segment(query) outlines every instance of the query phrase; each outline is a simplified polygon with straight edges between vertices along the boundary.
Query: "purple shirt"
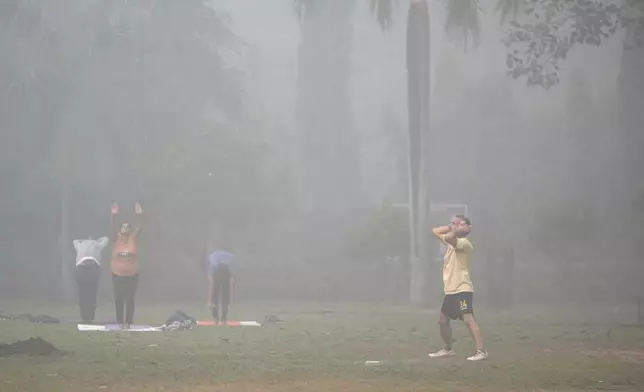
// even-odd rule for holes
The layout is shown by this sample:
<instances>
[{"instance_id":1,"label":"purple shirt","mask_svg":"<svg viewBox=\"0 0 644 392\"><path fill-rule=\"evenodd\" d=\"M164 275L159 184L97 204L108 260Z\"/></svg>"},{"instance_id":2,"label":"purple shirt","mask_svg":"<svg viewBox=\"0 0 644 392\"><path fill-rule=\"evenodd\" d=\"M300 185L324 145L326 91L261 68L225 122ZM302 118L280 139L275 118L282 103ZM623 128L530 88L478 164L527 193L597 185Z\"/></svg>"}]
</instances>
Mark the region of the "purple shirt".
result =
<instances>
[{"instance_id":1,"label":"purple shirt","mask_svg":"<svg viewBox=\"0 0 644 392\"><path fill-rule=\"evenodd\" d=\"M231 269L235 256L229 252L223 251L215 251L210 254L208 258L208 273L212 275L216 272L218 265L226 265L230 269Z\"/></svg>"}]
</instances>

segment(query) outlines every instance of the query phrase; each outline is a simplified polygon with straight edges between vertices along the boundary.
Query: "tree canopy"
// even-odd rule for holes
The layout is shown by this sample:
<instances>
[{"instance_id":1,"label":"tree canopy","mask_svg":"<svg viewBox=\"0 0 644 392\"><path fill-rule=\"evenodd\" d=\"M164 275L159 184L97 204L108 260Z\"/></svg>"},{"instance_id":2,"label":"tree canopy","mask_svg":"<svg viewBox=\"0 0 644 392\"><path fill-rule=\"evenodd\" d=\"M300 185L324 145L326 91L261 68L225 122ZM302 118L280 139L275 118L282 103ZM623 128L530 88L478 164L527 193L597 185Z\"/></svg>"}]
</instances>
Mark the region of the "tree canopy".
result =
<instances>
[{"instance_id":1,"label":"tree canopy","mask_svg":"<svg viewBox=\"0 0 644 392\"><path fill-rule=\"evenodd\" d=\"M609 1L579 0L496 0L494 11L500 16L500 23L507 27L506 36L502 39L508 49L506 60L508 75L516 79L525 79L528 86L539 86L548 89L559 83L559 71L570 50L579 45L599 45L619 31L626 31L625 49L635 49L644 45L644 2L637 0L613 0ZM476 46L480 41L480 13L486 11L479 0L445 0L440 3L446 7L447 15L444 22L446 32L457 44L467 48L470 43ZM371 8L381 27L386 30L391 26L394 7L398 2L394 0L369 0ZM295 0L296 3L309 3L314 0Z\"/></svg>"},{"instance_id":2,"label":"tree canopy","mask_svg":"<svg viewBox=\"0 0 644 392\"><path fill-rule=\"evenodd\" d=\"M507 60L508 74L514 78L525 78L528 86L540 86L547 89L559 83L559 72L562 62L576 45L599 45L620 30L625 30L627 35L625 49L630 50L640 47L644 44L644 2L637 0L619 0L608 2L585 0L523 0L514 10L514 19L508 22L508 31L504 41L508 49Z\"/></svg>"},{"instance_id":3,"label":"tree canopy","mask_svg":"<svg viewBox=\"0 0 644 392\"><path fill-rule=\"evenodd\" d=\"M191 1L117 2L98 0L68 1L64 10L49 1L3 2L0 12L0 49L4 53L0 62L0 117L2 121L2 207L5 258L0 265L1 275L16 281L31 268L40 268L43 276L57 276L59 245L70 248L71 241L59 244L61 228L61 199L68 198L70 238L107 235L110 201L117 200L129 211L135 199L141 200L151 218L146 237L160 262L184 271L185 265L175 265L177 251L200 262L209 233L208 224L214 220L234 231L261 221L288 190L271 183L283 173L266 173L271 157L270 147L245 123L244 74L233 62L240 43L217 12L200 0ZM22 252L32 237L38 238L40 245L27 256ZM56 279L40 286L45 290L59 288ZM195 235L194 225L203 225L202 235ZM173 231L174 226L194 227L190 230ZM41 262L19 262L24 256ZM2 289L13 289L3 281Z\"/></svg>"}]
</instances>

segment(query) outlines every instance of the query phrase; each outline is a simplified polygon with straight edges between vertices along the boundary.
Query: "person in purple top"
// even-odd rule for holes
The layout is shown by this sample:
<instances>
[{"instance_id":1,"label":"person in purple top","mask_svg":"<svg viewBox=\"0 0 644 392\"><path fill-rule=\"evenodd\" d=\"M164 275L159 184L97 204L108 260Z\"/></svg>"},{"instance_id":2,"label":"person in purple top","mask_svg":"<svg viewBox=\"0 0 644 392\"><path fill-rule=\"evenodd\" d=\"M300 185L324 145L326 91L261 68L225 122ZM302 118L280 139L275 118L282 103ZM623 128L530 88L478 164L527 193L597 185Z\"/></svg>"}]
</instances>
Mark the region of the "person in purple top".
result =
<instances>
[{"instance_id":1,"label":"person in purple top","mask_svg":"<svg viewBox=\"0 0 644 392\"><path fill-rule=\"evenodd\" d=\"M224 251L214 251L208 256L207 265L207 270L209 281L208 306L211 310L212 316L215 322L226 324L228 313L234 298L234 281L232 271L235 259L235 257L232 253ZM221 308L221 318L219 310Z\"/></svg>"}]
</instances>

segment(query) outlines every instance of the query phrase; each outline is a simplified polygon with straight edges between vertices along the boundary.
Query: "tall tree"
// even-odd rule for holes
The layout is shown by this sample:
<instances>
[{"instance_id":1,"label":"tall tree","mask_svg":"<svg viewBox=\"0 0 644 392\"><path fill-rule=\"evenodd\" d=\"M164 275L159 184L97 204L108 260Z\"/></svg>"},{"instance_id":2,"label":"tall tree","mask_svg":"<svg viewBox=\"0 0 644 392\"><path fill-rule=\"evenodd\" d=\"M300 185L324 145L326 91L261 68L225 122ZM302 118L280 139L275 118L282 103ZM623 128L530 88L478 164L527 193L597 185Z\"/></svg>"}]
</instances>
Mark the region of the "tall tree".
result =
<instances>
[{"instance_id":1,"label":"tall tree","mask_svg":"<svg viewBox=\"0 0 644 392\"><path fill-rule=\"evenodd\" d=\"M620 73L618 77L619 107L619 120L613 124L615 137L620 138L620 168L615 175L621 184L620 188L628 195L620 204L627 205L636 197L638 191L644 187L639 172L643 164L644 141L642 137L641 125L644 120L644 98L643 94L644 78L641 70L644 65L644 2L636 0L593 1L583 0L538 0L529 2L518 11L516 20L510 23L505 43L508 47L507 61L509 76L526 80L527 85L540 86L547 89L559 83L559 70L571 49L580 45L600 45L607 39L619 32L624 34ZM627 208L622 214L623 219L633 219L632 208ZM630 231L621 237L626 238L634 233Z\"/></svg>"},{"instance_id":2,"label":"tall tree","mask_svg":"<svg viewBox=\"0 0 644 392\"><path fill-rule=\"evenodd\" d=\"M506 43L508 50L507 58L508 74L515 78L525 78L528 85L538 85L547 89L559 82L558 72L560 63L575 44L598 44L622 28L626 28L634 46L641 45L644 39L640 26L644 26L644 3L637 0L617 0L613 2L597 2L585 0L498 0L496 10L500 12L502 24L511 16ZM411 301L417 303L423 292L427 293L426 266L427 261L423 252L427 236L420 234L424 228L422 222L425 218L423 204L428 200L419 200L430 191L421 187L422 182L420 173L429 162L422 158L429 150L427 143L417 143L420 139L414 130L418 118L412 107L417 106L420 95L414 98L410 85L409 114L410 138L410 212L412 252L412 288ZM478 20L479 2L475 0L445 0L447 11L446 30L453 37L457 37L459 42L467 45L469 36L473 37L476 44L480 26ZM391 17L394 4L391 0L370 0L380 25L386 29L391 23ZM411 44L408 35L408 51L422 52L426 49ZM630 52L629 59L633 70L637 69L638 60ZM413 19L418 18L416 14L408 16L408 29L417 22ZM422 0L411 0L410 10L426 2ZM428 126L421 131L429 134ZM410 72L410 84L415 76ZM571 29L560 28L568 25ZM425 45L418 40L417 45ZM630 102L642 102L635 99Z\"/></svg>"},{"instance_id":3,"label":"tall tree","mask_svg":"<svg viewBox=\"0 0 644 392\"><path fill-rule=\"evenodd\" d=\"M644 17L641 23L633 24L627 27L622 55L620 72L618 78L619 106L619 119L617 123L622 132L618 134L621 140L620 156L622 157L623 164L620 171L623 185L630 195L625 203L628 207L624 212L624 218L633 222L633 227L641 227L639 222L644 221L644 210L642 206L644 191L644 180L641 174L641 169L644 165L644 133L642 127L644 121ZM637 245L644 235L644 230L637 230L627 234L632 241L632 254L637 255Z\"/></svg>"},{"instance_id":4,"label":"tall tree","mask_svg":"<svg viewBox=\"0 0 644 392\"><path fill-rule=\"evenodd\" d=\"M294 0L293 5L300 23L301 41L298 50L298 67L296 117L301 139L301 209L310 225L317 242L324 242L322 233L330 234L336 227L335 234L328 240L335 242L341 235L337 223L351 215L361 203L361 183L360 152L358 142L358 132L352 127L351 81L351 50L353 34L351 22L355 0ZM323 247L331 250L335 246L328 244Z\"/></svg>"},{"instance_id":5,"label":"tall tree","mask_svg":"<svg viewBox=\"0 0 644 392\"><path fill-rule=\"evenodd\" d=\"M428 7L426 1L411 1L408 13L407 38L408 107L408 119L410 189L409 201L410 237L410 258L411 268L410 291L410 304L421 307L428 305L431 299L428 294L430 282L430 259L428 243L429 228L428 221L430 199L429 195L430 179L430 146L429 142L430 120L429 112L430 108L430 24Z\"/></svg>"},{"instance_id":6,"label":"tall tree","mask_svg":"<svg viewBox=\"0 0 644 392\"><path fill-rule=\"evenodd\" d=\"M69 265L71 241L69 231L69 187L72 152L68 150L74 137L65 123L65 113L73 99L75 86L75 77L91 56L92 44L103 25L101 20L110 2L95 1L85 5L86 13L78 12L78 3L71 2L67 5L73 11L63 17L51 10L46 2L35 1L18 3L2 11L12 12L4 21L8 40L2 44L9 50L24 47L26 55L19 55L14 58L16 70L20 67L27 71L26 75L11 74L6 92L19 97L28 93L31 104L18 100L13 103L21 109L15 113L32 113L33 120L28 123L9 113L9 132L18 130L23 126L28 127L21 131L31 135L36 148L46 147L39 155L43 165L50 164L45 172L59 180L60 220L59 243L61 259L60 270L62 293L67 300L72 297L71 272ZM34 105L37 111L25 110L25 105ZM22 168L34 166L26 164ZM19 121L11 123L12 118ZM44 144L36 143L45 140Z\"/></svg>"},{"instance_id":7,"label":"tall tree","mask_svg":"<svg viewBox=\"0 0 644 392\"><path fill-rule=\"evenodd\" d=\"M579 45L593 45L598 46L617 32L627 30L628 45L625 41L625 49L631 50L642 46L644 39L641 29L644 24L644 2L636 0L593 1L587 0L507 0L516 2L514 13L515 18L509 22L507 36L503 39L508 49L507 58L508 74L515 78L525 78L527 85L540 86L547 89L559 83L559 70L571 49Z\"/></svg>"},{"instance_id":8,"label":"tall tree","mask_svg":"<svg viewBox=\"0 0 644 392\"><path fill-rule=\"evenodd\" d=\"M430 181L431 163L430 122L430 63L431 59L430 34L430 14L427 0L411 0L407 14L407 60L408 96L409 179L410 263L410 303L414 306L427 307L431 302L430 287L433 280L430 276L431 250L430 244L429 211L431 198ZM479 36L478 1L451 0L446 3L448 12L446 27L451 37L456 37L459 43L467 47L470 36L477 42ZM371 6L382 28L387 29L391 23L392 11L395 3L390 0L371 0Z\"/></svg>"},{"instance_id":9,"label":"tall tree","mask_svg":"<svg viewBox=\"0 0 644 392\"><path fill-rule=\"evenodd\" d=\"M185 220L187 226L202 222L204 216L229 222L250 221L264 201L259 169L266 154L251 138L238 131L242 74L223 59L222 50L234 51L237 42L214 10L201 0L178 2L165 0L120 2L95 0L68 2L65 7L44 1L16 2L15 7L0 8L0 20L3 30L0 46L5 56L0 61L0 120L2 131L3 168L17 168L0 172L3 200L12 201L0 210L5 222L20 221L9 231L7 224L0 226L15 238L35 236L47 239L60 229L61 262L52 266L51 257L58 250L56 243L40 246L27 256L43 262L21 263L23 247L9 243L3 248L11 257L0 268L15 270L17 278L31 264L42 276L61 275L65 292L71 287L67 271L73 260L71 241L74 235L104 235L110 198L134 199L140 196L163 222ZM171 242L157 239L169 235L149 230L149 237L159 244L159 261L169 258L166 254L175 251L170 244L182 244L194 237L192 229L174 236ZM40 287L51 283L44 279ZM16 154L19 149L30 153Z\"/></svg>"}]
</instances>

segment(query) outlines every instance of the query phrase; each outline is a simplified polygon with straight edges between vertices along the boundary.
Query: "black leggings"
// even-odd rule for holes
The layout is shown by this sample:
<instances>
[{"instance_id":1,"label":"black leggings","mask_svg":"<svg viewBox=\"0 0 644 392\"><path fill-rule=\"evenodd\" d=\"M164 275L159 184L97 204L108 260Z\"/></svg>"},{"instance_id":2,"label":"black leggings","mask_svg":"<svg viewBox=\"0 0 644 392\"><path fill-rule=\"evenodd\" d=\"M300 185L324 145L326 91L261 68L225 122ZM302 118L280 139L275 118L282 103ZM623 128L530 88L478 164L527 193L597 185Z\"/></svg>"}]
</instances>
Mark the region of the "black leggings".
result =
<instances>
[{"instance_id":1,"label":"black leggings","mask_svg":"<svg viewBox=\"0 0 644 392\"><path fill-rule=\"evenodd\" d=\"M80 311L80 315L83 322L88 324L94 321L97 302L97 294L100 278L101 269L99 265L94 262L86 262L88 263L75 266L74 274L78 289L78 303Z\"/></svg>"},{"instance_id":2,"label":"black leggings","mask_svg":"<svg viewBox=\"0 0 644 392\"><path fill-rule=\"evenodd\" d=\"M112 277L114 292L115 303L117 322L119 324L133 324L133 319L135 307L135 296L139 277L138 274L130 276L120 276L113 274ZM124 318L124 309L126 313Z\"/></svg>"},{"instance_id":3,"label":"black leggings","mask_svg":"<svg viewBox=\"0 0 644 392\"><path fill-rule=\"evenodd\" d=\"M230 286L231 272L227 265L220 264L216 269L212 276L213 284L213 289L211 301L212 305L211 309L213 318L217 321L220 321L219 308L219 303L221 299L221 321L226 323L230 299Z\"/></svg>"}]
</instances>

